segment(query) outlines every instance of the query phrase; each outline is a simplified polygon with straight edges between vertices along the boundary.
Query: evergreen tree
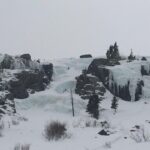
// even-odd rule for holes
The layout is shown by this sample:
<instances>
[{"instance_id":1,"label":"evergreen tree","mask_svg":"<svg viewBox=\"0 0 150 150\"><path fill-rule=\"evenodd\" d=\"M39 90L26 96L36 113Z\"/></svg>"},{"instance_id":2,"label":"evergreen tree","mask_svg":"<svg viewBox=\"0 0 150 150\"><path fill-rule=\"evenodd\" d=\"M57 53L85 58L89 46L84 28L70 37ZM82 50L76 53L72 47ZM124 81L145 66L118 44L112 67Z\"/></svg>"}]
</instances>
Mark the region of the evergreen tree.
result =
<instances>
[{"instance_id":1,"label":"evergreen tree","mask_svg":"<svg viewBox=\"0 0 150 150\"><path fill-rule=\"evenodd\" d=\"M112 100L111 109L115 110L114 111L115 114L117 112L118 104L118 100L115 95Z\"/></svg>"},{"instance_id":2,"label":"evergreen tree","mask_svg":"<svg viewBox=\"0 0 150 150\"><path fill-rule=\"evenodd\" d=\"M129 56L128 55L128 60L131 61L135 60L136 58L133 54L133 52L131 48L131 52Z\"/></svg>"},{"instance_id":3,"label":"evergreen tree","mask_svg":"<svg viewBox=\"0 0 150 150\"><path fill-rule=\"evenodd\" d=\"M93 115L91 116L97 119L99 118L99 105L100 99L97 94L94 94L90 96L86 111L90 114Z\"/></svg>"},{"instance_id":4,"label":"evergreen tree","mask_svg":"<svg viewBox=\"0 0 150 150\"><path fill-rule=\"evenodd\" d=\"M113 57L114 59L119 60L120 58L120 56L118 46L116 42L115 41L114 47L114 51L113 54L114 52Z\"/></svg>"},{"instance_id":5,"label":"evergreen tree","mask_svg":"<svg viewBox=\"0 0 150 150\"><path fill-rule=\"evenodd\" d=\"M115 43L115 44L110 46L106 53L106 56L109 61L110 59L118 61L120 58L120 56L118 46L116 42Z\"/></svg>"}]
</instances>

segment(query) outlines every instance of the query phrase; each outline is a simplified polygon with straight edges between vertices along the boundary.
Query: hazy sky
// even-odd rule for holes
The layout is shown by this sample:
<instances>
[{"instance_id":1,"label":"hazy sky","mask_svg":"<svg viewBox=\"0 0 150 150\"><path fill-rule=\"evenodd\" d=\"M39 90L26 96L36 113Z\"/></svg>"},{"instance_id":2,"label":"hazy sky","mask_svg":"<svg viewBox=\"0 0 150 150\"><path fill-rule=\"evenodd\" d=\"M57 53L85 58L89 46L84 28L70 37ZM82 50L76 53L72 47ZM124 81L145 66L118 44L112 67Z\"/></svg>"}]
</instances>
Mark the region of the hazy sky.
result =
<instances>
[{"instance_id":1,"label":"hazy sky","mask_svg":"<svg viewBox=\"0 0 150 150\"><path fill-rule=\"evenodd\" d=\"M12 54L31 53L36 58L44 58L77 57L81 54L87 53L91 53L96 56L104 55L109 45L117 41L120 49L120 53L128 55L130 52L131 47L136 55L150 55L150 0L0 0L0 52Z\"/></svg>"}]
</instances>

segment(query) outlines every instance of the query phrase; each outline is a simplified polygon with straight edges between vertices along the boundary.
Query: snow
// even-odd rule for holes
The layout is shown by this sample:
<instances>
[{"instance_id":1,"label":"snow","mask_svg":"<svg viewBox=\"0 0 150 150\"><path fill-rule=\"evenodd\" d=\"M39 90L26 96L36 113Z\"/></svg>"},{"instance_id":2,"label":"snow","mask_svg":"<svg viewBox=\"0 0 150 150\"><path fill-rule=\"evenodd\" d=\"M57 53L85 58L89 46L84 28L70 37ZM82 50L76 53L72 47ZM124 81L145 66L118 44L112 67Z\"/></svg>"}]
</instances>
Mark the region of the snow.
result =
<instances>
[{"instance_id":1,"label":"snow","mask_svg":"<svg viewBox=\"0 0 150 150\"><path fill-rule=\"evenodd\" d=\"M94 120L85 112L87 101L81 99L78 95L74 94L75 117L73 119L71 111L70 89L74 89L75 85L75 77L81 74L82 70L88 67L92 60L93 59L71 59L53 60L55 74L53 78L53 82L46 91L36 93L32 95L31 94L29 98L22 100L15 99L18 116L5 116L3 119L5 126L2 137L0 137L0 149L5 150L14 150L14 146L19 143L24 144L31 144L30 150L48 150L52 149L57 150L106 150L110 146L110 150L149 150L150 142L145 142L137 143L131 138L130 131L135 125L139 125L144 126L148 134L150 131L149 117L150 111L150 101L145 97L141 100L137 102L128 102L119 100L119 107L117 113L114 115L111 109L110 110L112 96L110 92L106 92L104 101L102 101L101 107L103 110L100 114L100 118L96 127L86 127L86 122L90 120L91 124ZM43 133L46 123L53 120L58 120L67 124L67 131L69 138L58 140L60 141L48 141L44 138ZM110 126L110 129L113 134L109 136L101 136L96 134L103 129L100 125L100 122L105 120L109 122ZM122 67L117 66L112 69L115 75L123 75L123 77L118 79L117 82L126 83L126 78L129 77L128 72L123 72L123 69L118 72L116 70ZM138 78L142 78L139 72L135 73L142 62L136 62L130 64L130 70L133 74L132 73L131 81L134 77ZM148 83L143 91L148 93L149 83L149 77L143 77L146 82ZM19 123L13 126L12 119ZM127 67L128 64L123 63L123 67ZM28 119L23 119L22 116L23 116Z\"/></svg>"}]
</instances>

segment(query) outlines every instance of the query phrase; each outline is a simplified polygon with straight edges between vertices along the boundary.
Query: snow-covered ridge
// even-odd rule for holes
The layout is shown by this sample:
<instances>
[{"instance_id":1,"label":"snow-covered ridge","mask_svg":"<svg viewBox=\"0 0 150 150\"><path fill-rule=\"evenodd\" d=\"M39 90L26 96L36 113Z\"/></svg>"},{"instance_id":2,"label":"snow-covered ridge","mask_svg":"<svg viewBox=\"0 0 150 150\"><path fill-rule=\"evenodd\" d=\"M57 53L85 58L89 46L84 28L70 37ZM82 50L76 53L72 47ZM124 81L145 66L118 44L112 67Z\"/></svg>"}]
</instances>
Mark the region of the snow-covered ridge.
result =
<instances>
[{"instance_id":1,"label":"snow-covered ridge","mask_svg":"<svg viewBox=\"0 0 150 150\"><path fill-rule=\"evenodd\" d=\"M50 86L47 90L33 94L26 99L21 100L15 99L16 108L18 113L23 116L27 119L21 118L21 120L27 120L25 121L19 121L14 115L10 120L10 117L4 119L5 127L3 135L0 139L0 144L3 150L13 150L17 143L24 144L30 144L30 150L47 150L51 149L58 150L66 149L79 150L104 150L108 149L115 150L120 150L120 148L131 150L149 150L150 145L149 141L144 143L144 139L141 143L136 143L131 136L133 132L130 132L134 130L138 137L142 135L135 129L135 125L143 128L149 136L150 127L149 112L150 112L149 107L150 106L149 99L143 99L135 103L130 103L119 99L118 109L115 116L110 108L113 95L107 90L105 96L104 94L105 99L101 102L100 106L102 109L99 120L97 120L98 126L93 126L88 123L94 124L95 120L89 116L86 112L87 101L82 99L77 95L73 92L75 112L75 118L72 117L71 106L70 94L69 90L74 88L76 86L76 82L75 77L80 75L82 72L82 70L88 68L92 60L93 59L62 59L60 60L49 61L54 64L54 71L53 82L51 82ZM123 61L121 65L110 67L104 66L112 72L112 76L118 74L117 78L113 79L119 84L123 79L120 75L124 77L124 81L119 85L122 86L126 83L127 78L131 80L134 79L129 75L135 75L135 72L138 71L137 77L144 80L144 85L143 89L146 93L145 87L149 91L149 75L140 75L140 70L136 69L140 69L140 65L144 65L146 69L150 62L145 62L137 61L129 63ZM67 139L62 140L58 141L46 141L43 135L44 127L48 122L53 120L57 120L61 122L65 122L67 125L67 131L71 136ZM105 122L106 120L109 124L110 136L102 136L97 133L104 129L101 125L101 122ZM94 77L96 76L88 74L87 77ZM15 120L18 124L16 125L12 125ZM128 69L128 72L123 70ZM90 126L87 127L86 124Z\"/></svg>"}]
</instances>

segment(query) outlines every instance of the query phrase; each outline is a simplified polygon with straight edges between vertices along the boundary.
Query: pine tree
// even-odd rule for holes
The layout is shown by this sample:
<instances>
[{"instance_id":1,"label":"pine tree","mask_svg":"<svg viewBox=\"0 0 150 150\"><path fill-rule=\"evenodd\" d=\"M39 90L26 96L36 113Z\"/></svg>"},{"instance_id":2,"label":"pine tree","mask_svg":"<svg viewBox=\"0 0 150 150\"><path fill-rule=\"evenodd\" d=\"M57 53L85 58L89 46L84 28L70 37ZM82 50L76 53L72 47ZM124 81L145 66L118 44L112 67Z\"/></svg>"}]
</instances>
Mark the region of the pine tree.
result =
<instances>
[{"instance_id":1,"label":"pine tree","mask_svg":"<svg viewBox=\"0 0 150 150\"><path fill-rule=\"evenodd\" d=\"M118 46L116 42L115 41L114 48L114 53L113 58L117 60L121 59L120 58L120 56Z\"/></svg>"},{"instance_id":2,"label":"pine tree","mask_svg":"<svg viewBox=\"0 0 150 150\"><path fill-rule=\"evenodd\" d=\"M115 43L115 44L110 46L106 53L106 56L109 61L110 59L118 61L120 58L120 56L118 46L116 42Z\"/></svg>"},{"instance_id":3,"label":"pine tree","mask_svg":"<svg viewBox=\"0 0 150 150\"><path fill-rule=\"evenodd\" d=\"M128 55L128 60L131 61L135 60L136 58L133 54L133 52L131 48L131 52L129 56Z\"/></svg>"},{"instance_id":4,"label":"pine tree","mask_svg":"<svg viewBox=\"0 0 150 150\"><path fill-rule=\"evenodd\" d=\"M117 111L118 105L118 100L115 95L112 100L111 109L115 110L114 111L114 115Z\"/></svg>"},{"instance_id":5,"label":"pine tree","mask_svg":"<svg viewBox=\"0 0 150 150\"><path fill-rule=\"evenodd\" d=\"M89 100L86 111L90 114L93 115L91 116L97 119L99 118L99 107L100 99L97 94L93 94L92 96L91 94L91 98L90 96Z\"/></svg>"}]
</instances>

